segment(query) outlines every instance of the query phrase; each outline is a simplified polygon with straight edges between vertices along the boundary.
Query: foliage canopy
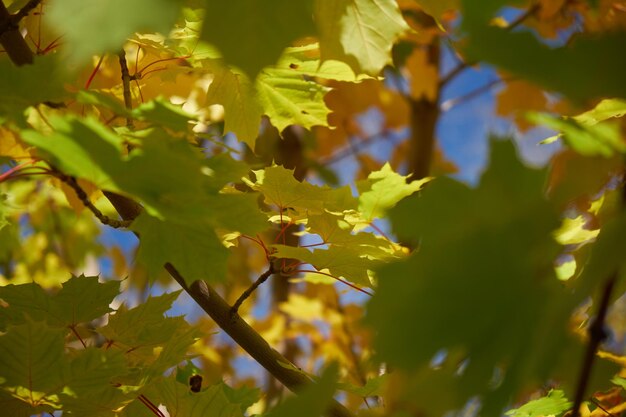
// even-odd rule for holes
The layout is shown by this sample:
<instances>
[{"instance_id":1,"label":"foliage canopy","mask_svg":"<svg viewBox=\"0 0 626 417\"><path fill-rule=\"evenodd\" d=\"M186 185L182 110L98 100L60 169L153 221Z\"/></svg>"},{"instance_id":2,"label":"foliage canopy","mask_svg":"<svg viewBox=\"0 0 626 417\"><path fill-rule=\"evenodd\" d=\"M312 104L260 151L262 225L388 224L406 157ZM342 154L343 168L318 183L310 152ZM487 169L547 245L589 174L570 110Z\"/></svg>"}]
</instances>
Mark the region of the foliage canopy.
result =
<instances>
[{"instance_id":1,"label":"foliage canopy","mask_svg":"<svg viewBox=\"0 0 626 417\"><path fill-rule=\"evenodd\" d=\"M622 0L445 0L234 0L104 0L90 3L74 0L4 0L0 5L0 228L0 407L9 416L165 417L310 416L507 415L521 417L556 415L617 415L626 409L624 375L626 344L622 277L626 260L626 214L624 204L626 2ZM506 117L509 135L489 134L487 166L476 182L463 177L468 155L452 161L438 137L446 133L445 115L484 94L494 100L492 117ZM517 154L527 132L543 135L539 150L550 159L534 167ZM472 87L485 71L493 80ZM283 399L282 384L298 395ZM456 83L465 93L450 98Z\"/></svg>"}]
</instances>

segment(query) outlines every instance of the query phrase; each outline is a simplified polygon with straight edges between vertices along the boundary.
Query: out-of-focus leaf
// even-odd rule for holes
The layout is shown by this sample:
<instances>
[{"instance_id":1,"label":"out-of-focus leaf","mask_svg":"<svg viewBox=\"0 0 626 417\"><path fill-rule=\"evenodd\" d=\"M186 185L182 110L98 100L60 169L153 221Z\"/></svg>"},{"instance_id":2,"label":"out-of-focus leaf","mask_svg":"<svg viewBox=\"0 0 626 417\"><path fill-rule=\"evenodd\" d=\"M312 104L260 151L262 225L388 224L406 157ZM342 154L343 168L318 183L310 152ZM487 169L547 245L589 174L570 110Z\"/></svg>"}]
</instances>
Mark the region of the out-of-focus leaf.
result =
<instances>
[{"instance_id":1,"label":"out-of-focus leaf","mask_svg":"<svg viewBox=\"0 0 626 417\"><path fill-rule=\"evenodd\" d=\"M273 64L277 61L283 50L299 38L315 34L315 27L313 23L312 6L311 0L296 1L286 0L271 0L267 1L253 0L242 0L233 3L216 0L206 0L206 11L201 38L217 46L220 50L226 62L239 68L246 72L251 79L255 78L257 74L263 67Z\"/></svg>"},{"instance_id":2,"label":"out-of-focus leaf","mask_svg":"<svg viewBox=\"0 0 626 417\"><path fill-rule=\"evenodd\" d=\"M443 390L463 404L472 396L481 395L485 413L499 413L512 394L525 385L541 381L549 375L563 349L572 343L567 335L570 310L580 301L561 289L552 266L560 249L551 234L558 226L557 210L543 197L544 172L526 169L518 160L511 144L492 142L491 164L475 189L448 178L438 178L418 195L401 202L391 213L394 231L405 241L419 244L419 248L408 260L389 265L379 271L379 288L369 304L368 321L376 329L376 344L383 359L397 368L423 372L426 381L432 376L433 385L439 376L441 385L430 387L431 391ZM429 368L429 361L443 349L450 353L446 371ZM388 326L395 322L410 322L410 331L400 326ZM455 369L464 359L468 362L461 370ZM498 374L498 383L494 386L494 371ZM452 359L453 352L462 356Z\"/></svg>"},{"instance_id":3,"label":"out-of-focus leaf","mask_svg":"<svg viewBox=\"0 0 626 417\"><path fill-rule=\"evenodd\" d=\"M86 7L84 2L80 0L59 0L46 9L45 20L64 36L63 42L68 44L69 58L73 64L82 64L88 61L92 56L120 50L125 41L136 32L160 32L167 35L180 13L181 2L177 0L135 0L129 3L123 0L103 0ZM72 25L67 24L68 15L72 17ZM94 30L94 28L106 28L106 30Z\"/></svg>"},{"instance_id":4,"label":"out-of-focus leaf","mask_svg":"<svg viewBox=\"0 0 626 417\"><path fill-rule=\"evenodd\" d=\"M516 409L510 410L505 414L514 417L532 417L553 416L557 416L571 408L572 404L565 396L563 391L559 390L551 390L546 396L539 399L533 400Z\"/></svg>"},{"instance_id":5,"label":"out-of-focus leaf","mask_svg":"<svg viewBox=\"0 0 626 417\"><path fill-rule=\"evenodd\" d=\"M298 395L287 399L269 412L268 417L291 417L295 416L304 417L317 417L323 414L331 401L336 388L336 383L338 372L336 365L330 365L316 382L301 390Z\"/></svg>"}]
</instances>

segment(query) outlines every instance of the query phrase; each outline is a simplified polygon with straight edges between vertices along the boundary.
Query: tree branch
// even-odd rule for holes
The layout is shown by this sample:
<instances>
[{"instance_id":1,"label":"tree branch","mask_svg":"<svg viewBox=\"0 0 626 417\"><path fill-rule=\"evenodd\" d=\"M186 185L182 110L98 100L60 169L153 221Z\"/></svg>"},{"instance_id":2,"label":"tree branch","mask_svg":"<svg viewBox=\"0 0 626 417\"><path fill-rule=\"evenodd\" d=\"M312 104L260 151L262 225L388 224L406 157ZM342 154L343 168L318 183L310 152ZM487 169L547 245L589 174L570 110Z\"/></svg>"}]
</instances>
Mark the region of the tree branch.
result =
<instances>
[{"instance_id":1,"label":"tree branch","mask_svg":"<svg viewBox=\"0 0 626 417\"><path fill-rule=\"evenodd\" d=\"M187 285L185 280L172 264L166 263L164 267L174 279L219 326L240 346L247 352L272 375L292 391L296 392L312 382L304 373L296 370L297 368L281 354L269 346L267 342L237 314L233 315L231 306L210 286L204 281L195 281L191 286ZM105 193L107 197L111 196L110 200L122 218L126 220L133 220L142 210L138 204L125 197L109 193ZM337 401L333 400L326 415L332 417L353 417L352 413Z\"/></svg>"},{"instance_id":2,"label":"tree branch","mask_svg":"<svg viewBox=\"0 0 626 417\"><path fill-rule=\"evenodd\" d=\"M14 16L10 14L2 1L0 1L0 43L7 53L12 62L18 66L32 63L35 56L20 33L18 25L14 21Z\"/></svg>"}]
</instances>

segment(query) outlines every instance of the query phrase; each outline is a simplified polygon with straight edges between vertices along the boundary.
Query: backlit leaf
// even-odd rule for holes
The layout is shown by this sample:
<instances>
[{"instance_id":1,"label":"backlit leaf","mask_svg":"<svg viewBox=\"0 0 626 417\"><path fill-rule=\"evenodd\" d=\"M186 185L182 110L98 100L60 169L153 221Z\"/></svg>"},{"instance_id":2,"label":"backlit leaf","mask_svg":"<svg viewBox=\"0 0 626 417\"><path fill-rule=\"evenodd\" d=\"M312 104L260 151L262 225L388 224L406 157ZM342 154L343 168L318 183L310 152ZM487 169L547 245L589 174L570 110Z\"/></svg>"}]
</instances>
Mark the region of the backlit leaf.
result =
<instances>
[{"instance_id":1,"label":"backlit leaf","mask_svg":"<svg viewBox=\"0 0 626 417\"><path fill-rule=\"evenodd\" d=\"M364 73L372 75L378 75L384 66L391 63L391 49L394 43L400 35L408 30L408 26L402 17L395 0L341 0L332 2L317 0L315 15L318 23L320 44L322 61L330 59L337 60L349 63L356 73Z\"/></svg>"},{"instance_id":2,"label":"backlit leaf","mask_svg":"<svg viewBox=\"0 0 626 417\"><path fill-rule=\"evenodd\" d=\"M548 395L539 399L530 401L519 408L508 411L506 415L514 417L529 417L556 416L571 408L572 403L566 399L562 390L551 390Z\"/></svg>"}]
</instances>

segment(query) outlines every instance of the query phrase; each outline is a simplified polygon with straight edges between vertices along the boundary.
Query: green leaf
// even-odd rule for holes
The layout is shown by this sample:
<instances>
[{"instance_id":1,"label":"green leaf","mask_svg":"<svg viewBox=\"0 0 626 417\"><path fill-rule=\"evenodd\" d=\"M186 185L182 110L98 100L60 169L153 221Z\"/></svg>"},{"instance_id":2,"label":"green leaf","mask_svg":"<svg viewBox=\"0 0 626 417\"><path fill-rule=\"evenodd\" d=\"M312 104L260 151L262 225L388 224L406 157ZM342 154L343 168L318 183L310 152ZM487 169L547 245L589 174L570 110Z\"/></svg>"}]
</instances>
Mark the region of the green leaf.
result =
<instances>
[{"instance_id":1,"label":"green leaf","mask_svg":"<svg viewBox=\"0 0 626 417\"><path fill-rule=\"evenodd\" d=\"M303 46L286 48L276 65L265 70L269 71L274 68L274 71L288 72L292 74L298 74L302 76L320 78L329 80L346 81L355 81L371 77L362 74L356 75L352 68L343 61L333 60L326 60L320 63L320 52L318 43L313 43Z\"/></svg>"},{"instance_id":2,"label":"green leaf","mask_svg":"<svg viewBox=\"0 0 626 417\"><path fill-rule=\"evenodd\" d=\"M197 118L193 115L188 113L179 106L173 104L163 97L159 97L143 104L132 110L132 115L139 120L146 121L169 128L177 132L185 132L189 126L189 122Z\"/></svg>"},{"instance_id":3,"label":"green leaf","mask_svg":"<svg viewBox=\"0 0 626 417\"><path fill-rule=\"evenodd\" d=\"M143 212L132 224L132 230L136 231L141 237L138 259L148 267L148 273L155 276L163 267L166 262L172 263L185 279L189 285L197 280L222 281L226 278L226 261L229 253L217 237L214 230L210 226L196 227L181 225L166 221L162 221Z\"/></svg>"},{"instance_id":4,"label":"green leaf","mask_svg":"<svg viewBox=\"0 0 626 417\"><path fill-rule=\"evenodd\" d=\"M387 162L379 171L375 171L369 174L367 179L358 182L357 187L360 193L359 200L359 209L362 220L366 223L371 223L374 219L383 217L389 209L393 207L401 200L419 190L431 179L426 178L416 181L407 182L408 176L402 176L394 172Z\"/></svg>"},{"instance_id":5,"label":"green leaf","mask_svg":"<svg viewBox=\"0 0 626 417\"><path fill-rule=\"evenodd\" d=\"M289 0L240 0L234 3L215 0L206 0L206 13L201 38L217 46L220 50L227 63L238 67L245 71L250 78L254 79L259 71L264 67L275 63L285 48L291 45L296 39L315 34L312 12L312 0L293 1Z\"/></svg>"},{"instance_id":6,"label":"green leaf","mask_svg":"<svg viewBox=\"0 0 626 417\"><path fill-rule=\"evenodd\" d=\"M257 182L249 184L252 188L259 191L264 195L266 203L275 206L279 211L285 209L302 209L312 213L316 212L320 213L325 209L332 211L342 211L356 208L356 200L352 195L348 186L333 190L328 187L320 187L304 182L297 181L293 175L293 170L288 170L281 166L273 166L255 172Z\"/></svg>"},{"instance_id":7,"label":"green leaf","mask_svg":"<svg viewBox=\"0 0 626 417\"><path fill-rule=\"evenodd\" d=\"M399 248L391 242L386 239L367 232L353 233L354 226L344 220L342 216L338 216L324 211L323 213L310 215L307 220L307 232L319 235L324 243L337 247L341 246L351 248L359 252L363 256L367 256L376 259L382 259L391 258L398 255Z\"/></svg>"},{"instance_id":8,"label":"green leaf","mask_svg":"<svg viewBox=\"0 0 626 417\"><path fill-rule=\"evenodd\" d=\"M0 330L5 330L8 325L14 325L26 323L29 318L34 321L43 321L47 319L50 308L50 299L48 295L38 284L31 283L17 285L11 284L0 287L0 298L9 305L4 308L0 308Z\"/></svg>"},{"instance_id":9,"label":"green leaf","mask_svg":"<svg viewBox=\"0 0 626 417\"><path fill-rule=\"evenodd\" d=\"M50 5L46 10L46 21L59 33L63 34L63 42L68 46L65 50L70 51L69 58L72 64L84 64L95 55L118 51L129 37L133 36L135 32L160 32L167 35L175 22L180 12L181 2L176 0L135 0L129 3L123 0L103 0L88 7L80 0L59 0ZM72 25L67 24L68 15L72 18ZM106 28L106 31L97 31L93 28Z\"/></svg>"},{"instance_id":10,"label":"green leaf","mask_svg":"<svg viewBox=\"0 0 626 417\"><path fill-rule=\"evenodd\" d=\"M236 135L238 140L244 142L253 150L260 126L263 109L256 98L256 93L250 80L246 75L227 68L219 68L214 73L214 78L208 89L207 98L207 104L221 104L224 108L224 132L231 132Z\"/></svg>"},{"instance_id":11,"label":"green leaf","mask_svg":"<svg viewBox=\"0 0 626 417\"><path fill-rule=\"evenodd\" d=\"M368 276L368 271L380 265L380 261L373 260L366 257L357 249L353 248L330 245L328 249L316 249L311 251L306 248L281 245L271 245L277 251L272 255L277 258L296 259L312 265L319 271L327 269L331 275L342 278L359 285L372 288L372 284Z\"/></svg>"},{"instance_id":12,"label":"green leaf","mask_svg":"<svg viewBox=\"0 0 626 417\"><path fill-rule=\"evenodd\" d=\"M623 140L618 122L604 122L596 124L585 124L581 123L574 118L568 119L564 119L540 113L533 113L528 115L528 118L531 122L542 125L561 132L563 138L568 145L577 152L585 156L598 156L610 157L617 153L626 153L626 144Z\"/></svg>"},{"instance_id":13,"label":"green leaf","mask_svg":"<svg viewBox=\"0 0 626 417\"><path fill-rule=\"evenodd\" d=\"M308 129L314 126L327 126L327 116L330 111L323 100L324 96L330 89L314 81L310 78L299 74L288 67L277 66L265 69L257 78L255 84L258 101L274 126L281 132L288 126L296 124Z\"/></svg>"},{"instance_id":14,"label":"green leaf","mask_svg":"<svg viewBox=\"0 0 626 417\"><path fill-rule=\"evenodd\" d=\"M88 118L80 120L74 117L61 118L55 117L48 120L54 129L53 133L47 136L35 131L22 131L22 137L25 142L36 147L45 153L50 162L67 174L86 179L93 183L99 188L112 191L120 191L108 171L120 168L120 154L123 144L123 140L94 119Z\"/></svg>"},{"instance_id":15,"label":"green leaf","mask_svg":"<svg viewBox=\"0 0 626 417\"><path fill-rule=\"evenodd\" d=\"M10 390L14 396L32 405L44 404L54 400L51 396L56 393L59 387L64 367L64 341L65 331L61 329L53 329L41 322L28 322L15 326L9 326L5 334L0 335L0 368L2 372L0 376L0 386L5 390Z\"/></svg>"},{"instance_id":16,"label":"green leaf","mask_svg":"<svg viewBox=\"0 0 626 417\"><path fill-rule=\"evenodd\" d=\"M218 192L226 185L233 182L240 182L242 178L250 172L250 167L246 162L233 159L229 154L218 154L206 159L205 164L210 170L208 176L207 185L211 191Z\"/></svg>"},{"instance_id":17,"label":"green leaf","mask_svg":"<svg viewBox=\"0 0 626 417\"><path fill-rule=\"evenodd\" d=\"M613 118L622 118L626 113L626 100L612 99L604 99L592 109L573 117L573 119L582 124L587 126L596 124L603 121Z\"/></svg>"},{"instance_id":18,"label":"green leaf","mask_svg":"<svg viewBox=\"0 0 626 417\"><path fill-rule=\"evenodd\" d=\"M379 287L369 306L367 318L376 331L375 343L383 360L402 369L419 370L426 380L440 380L440 386L431 385L431 391L443 389L459 402L448 407L460 406L472 396L482 395L486 414L499 412L512 394L522 387L546 379L558 362L557 358L571 342L567 333L570 311L583 299L562 290L552 268L560 248L551 236L559 224L555 208L543 197L544 172L526 169L518 160L510 143L493 142L490 166L483 175L479 186L473 189L450 178L438 178L421 193L402 202L391 213L393 229L402 240L420 244L419 248L408 260L389 265L379 271ZM443 349L449 352L449 366L438 371L429 366L431 359ZM410 321L411 330L388 324ZM463 360L469 361L462 371L455 369ZM497 385L493 383L494 371L500 375Z\"/></svg>"},{"instance_id":19,"label":"green leaf","mask_svg":"<svg viewBox=\"0 0 626 417\"><path fill-rule=\"evenodd\" d=\"M62 288L52 299L50 311L51 319L51 324L58 324L64 326L74 326L79 323L85 323L100 317L107 313L113 311L109 306L113 300L120 292L119 287L120 283L116 281L109 281L102 283L98 282L98 276L88 277L82 275L77 277L73 277L63 284Z\"/></svg>"},{"instance_id":20,"label":"green leaf","mask_svg":"<svg viewBox=\"0 0 626 417\"><path fill-rule=\"evenodd\" d=\"M301 48L289 48L281 58L277 65L266 68L257 76L254 85L247 76L232 69L216 68L215 77L209 88L206 104L220 104L224 107L225 119L225 132L233 132L240 141L245 142L253 150L259 130L262 114L267 115L274 126L281 131L292 124L298 124L306 128L319 125L328 126L326 117L329 112L323 98L330 89L314 81L312 77L318 72L328 78L334 75L340 78L348 77L345 67L338 65L328 65L318 70L319 60L308 58L306 65L301 60L306 51ZM293 54L301 58L294 59ZM310 69L310 73L305 72Z\"/></svg>"},{"instance_id":21,"label":"green leaf","mask_svg":"<svg viewBox=\"0 0 626 417\"><path fill-rule=\"evenodd\" d=\"M195 341L198 335L197 329L192 329L182 316L174 317L164 317L165 312L170 309L173 302L179 295L181 290L155 297L151 297L145 302L134 308L128 310L122 307L114 314L109 317L109 323L98 331L108 339L108 345L112 345L126 353L127 360L136 365L141 365L136 376L139 380L133 380L131 385L143 384L149 379L162 374L166 370L188 359L186 352Z\"/></svg>"},{"instance_id":22,"label":"green leaf","mask_svg":"<svg viewBox=\"0 0 626 417\"><path fill-rule=\"evenodd\" d=\"M23 324L28 316L33 321L46 321L53 326L70 327L96 319L111 311L109 305L119 293L119 282L113 281L98 283L98 277L86 277L82 275L78 277L73 277L63 284L63 288L55 295L48 294L37 284L33 283L0 287L0 297L8 304L7 308L0 309L0 328L4 328L8 324Z\"/></svg>"},{"instance_id":23,"label":"green leaf","mask_svg":"<svg viewBox=\"0 0 626 417\"><path fill-rule=\"evenodd\" d=\"M336 60L348 63L356 73L365 73L371 75L378 75L386 64L391 64L391 48L398 37L409 29L401 14L396 1L392 0L341 0L332 2L321 0L317 0L315 17L318 23L321 54L322 61L329 60Z\"/></svg>"},{"instance_id":24,"label":"green leaf","mask_svg":"<svg viewBox=\"0 0 626 417\"><path fill-rule=\"evenodd\" d=\"M244 415L238 404L232 403L224 393L222 384L213 385L198 393L191 392L188 385L177 382L174 376L162 378L155 381L144 391L144 395L154 403L164 405L170 416L201 417L243 417ZM126 408L126 416L133 417L148 417L153 415L144 405L137 401Z\"/></svg>"},{"instance_id":25,"label":"green leaf","mask_svg":"<svg viewBox=\"0 0 626 417\"><path fill-rule=\"evenodd\" d=\"M288 398L283 402L270 411L268 417L291 417L295 416L302 417L318 417L324 413L332 400L336 387L336 383L338 375L338 367L334 364L326 369L317 381L302 389L297 396Z\"/></svg>"},{"instance_id":26,"label":"green leaf","mask_svg":"<svg viewBox=\"0 0 626 417\"><path fill-rule=\"evenodd\" d=\"M33 64L17 67L8 59L0 60L0 72L2 76L0 80L0 114L7 113L17 116L27 107L49 101L60 101L68 95L64 88L64 84L69 78L56 55L36 56Z\"/></svg>"},{"instance_id":27,"label":"green leaf","mask_svg":"<svg viewBox=\"0 0 626 417\"><path fill-rule=\"evenodd\" d=\"M572 403L568 401L562 390L551 390L546 396L539 399L530 401L519 408L507 411L506 415L514 417L528 417L557 416L571 408Z\"/></svg>"},{"instance_id":28,"label":"green leaf","mask_svg":"<svg viewBox=\"0 0 626 417\"><path fill-rule=\"evenodd\" d=\"M346 391L359 396L363 397L376 396L380 396L384 394L384 390L383 389L389 378L389 374L385 374L368 379L364 386L358 386L348 383L338 383L338 389L341 390Z\"/></svg>"},{"instance_id":29,"label":"green leaf","mask_svg":"<svg viewBox=\"0 0 626 417\"><path fill-rule=\"evenodd\" d=\"M204 219L206 215L203 199L206 195L200 152L192 148L187 141L173 139L162 130L155 128L146 132L127 158L122 156L123 139L94 119L79 119L75 117L58 118L50 118L50 124L56 129L49 137L34 131L23 131L24 140L44 151L53 164L67 174L89 180L99 188L138 197L151 214L162 218L187 219L192 222Z\"/></svg>"},{"instance_id":30,"label":"green leaf","mask_svg":"<svg viewBox=\"0 0 626 417\"><path fill-rule=\"evenodd\" d=\"M205 221L216 228L239 232L250 235L255 235L260 232L265 231L269 226L267 216L259 210L258 200L258 194L254 193L242 193L234 191L231 193L223 193L213 196L208 197L205 203L206 214L207 218Z\"/></svg>"}]
</instances>

